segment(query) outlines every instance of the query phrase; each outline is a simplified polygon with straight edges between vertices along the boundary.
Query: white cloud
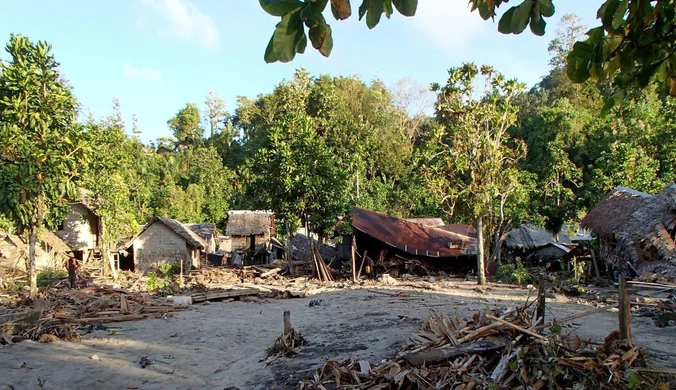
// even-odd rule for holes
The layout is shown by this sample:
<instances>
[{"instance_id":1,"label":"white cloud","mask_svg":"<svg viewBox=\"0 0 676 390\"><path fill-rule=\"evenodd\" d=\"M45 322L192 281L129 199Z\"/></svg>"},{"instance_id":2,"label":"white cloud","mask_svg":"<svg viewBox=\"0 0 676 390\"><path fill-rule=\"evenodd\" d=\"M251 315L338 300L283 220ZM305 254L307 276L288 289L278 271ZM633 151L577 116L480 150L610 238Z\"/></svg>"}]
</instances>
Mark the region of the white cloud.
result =
<instances>
[{"instance_id":1,"label":"white cloud","mask_svg":"<svg viewBox=\"0 0 676 390\"><path fill-rule=\"evenodd\" d=\"M479 15L477 11L471 13L466 1L460 0L427 0L419 2L416 14L412 19L413 24L418 30L424 34L429 41L445 50L464 47L468 41L472 39L473 35L480 33L483 25L487 24Z\"/></svg>"},{"instance_id":2,"label":"white cloud","mask_svg":"<svg viewBox=\"0 0 676 390\"><path fill-rule=\"evenodd\" d=\"M159 19L155 24L159 34L167 36L173 36L188 42L194 42L208 48L213 49L218 46L219 34L217 27L211 17L203 12L189 0L142 0L143 4L149 7Z\"/></svg>"},{"instance_id":3,"label":"white cloud","mask_svg":"<svg viewBox=\"0 0 676 390\"><path fill-rule=\"evenodd\" d=\"M148 82L148 83L157 84L161 83L162 79L162 75L160 71L151 68L143 67L138 68L134 66L131 62L128 62L123 65L122 70L123 74L128 78L132 80Z\"/></svg>"}]
</instances>

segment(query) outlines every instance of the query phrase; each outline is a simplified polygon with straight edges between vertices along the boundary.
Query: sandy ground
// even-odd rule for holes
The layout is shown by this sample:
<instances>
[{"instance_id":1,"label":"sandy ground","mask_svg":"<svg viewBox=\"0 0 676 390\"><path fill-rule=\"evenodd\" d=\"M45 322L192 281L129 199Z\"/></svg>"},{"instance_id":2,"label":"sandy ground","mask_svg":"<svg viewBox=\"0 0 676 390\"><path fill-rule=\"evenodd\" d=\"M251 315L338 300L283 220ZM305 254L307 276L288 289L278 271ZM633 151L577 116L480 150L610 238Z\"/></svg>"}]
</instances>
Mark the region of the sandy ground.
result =
<instances>
[{"instance_id":1,"label":"sandy ground","mask_svg":"<svg viewBox=\"0 0 676 390\"><path fill-rule=\"evenodd\" d=\"M325 292L320 295L301 299L281 300L263 300L259 302L215 302L205 305L193 305L190 311L182 312L167 320L155 319L109 325L123 329L120 334L111 335L106 331L97 331L86 336L82 342L43 344L28 341L0 348L0 385L11 386L15 389L39 389L42 380L44 389L222 389L230 387L245 389L297 388L298 379L309 375L326 360L367 359L373 364L391 357L399 350L402 343L422 322L431 311L459 312L467 317L485 306L514 307L525 301L528 290L493 286L478 292L475 284L455 281L446 282L442 292L400 287L379 287L375 289L347 289ZM650 318L634 316L633 329L635 342L645 348L648 359L654 365L676 367L676 327L656 328ZM292 324L310 343L294 358L283 359L270 365L264 365L265 351L282 332L282 312L290 310ZM617 312L603 312L574 321L564 331L574 331L584 338L599 342L617 327ZM559 318L593 309L586 305L574 303L564 297L548 300L549 318ZM138 362L144 355L156 363L144 369ZM385 294L403 290L408 292L408 297L393 297ZM310 300L322 300L318 306L309 307ZM16 368L25 361L26 367Z\"/></svg>"}]
</instances>

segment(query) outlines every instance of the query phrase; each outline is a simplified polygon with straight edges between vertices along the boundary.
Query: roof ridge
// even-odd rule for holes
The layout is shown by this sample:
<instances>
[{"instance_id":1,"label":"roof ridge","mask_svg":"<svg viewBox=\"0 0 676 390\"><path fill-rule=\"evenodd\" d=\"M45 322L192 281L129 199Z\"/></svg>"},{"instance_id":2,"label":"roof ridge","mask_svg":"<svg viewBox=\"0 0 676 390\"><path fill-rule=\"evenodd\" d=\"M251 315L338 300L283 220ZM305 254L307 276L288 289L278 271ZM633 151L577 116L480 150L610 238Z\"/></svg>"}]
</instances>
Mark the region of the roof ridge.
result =
<instances>
[{"instance_id":1,"label":"roof ridge","mask_svg":"<svg viewBox=\"0 0 676 390\"><path fill-rule=\"evenodd\" d=\"M652 195L647 193L643 192L630 188L621 186L616 186L615 190L624 192L629 194L646 198L652 197Z\"/></svg>"}]
</instances>

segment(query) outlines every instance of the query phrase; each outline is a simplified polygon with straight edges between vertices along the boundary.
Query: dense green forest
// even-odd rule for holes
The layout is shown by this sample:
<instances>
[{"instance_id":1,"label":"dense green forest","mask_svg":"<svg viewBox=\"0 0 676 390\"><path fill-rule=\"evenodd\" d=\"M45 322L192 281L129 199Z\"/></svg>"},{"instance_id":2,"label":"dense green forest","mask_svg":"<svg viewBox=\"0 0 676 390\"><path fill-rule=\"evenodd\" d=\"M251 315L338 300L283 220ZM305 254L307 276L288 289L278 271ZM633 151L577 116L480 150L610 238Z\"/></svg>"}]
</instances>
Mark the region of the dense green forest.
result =
<instances>
[{"instance_id":1,"label":"dense green forest","mask_svg":"<svg viewBox=\"0 0 676 390\"><path fill-rule=\"evenodd\" d=\"M468 64L449 70L449 78L432 85L431 91L403 82L392 88L379 80L366 82L357 76L313 75L302 69L274 87L273 92L252 98L240 97L230 112L216 94L210 93L204 103L188 102L166 123L173 136L146 145L138 138L144 129L125 127L120 110L134 111L115 102L108 117L73 118L80 109L47 45L12 35L6 49L10 58L0 66L0 189L1 229L27 231L32 225L53 227L62 216L67 200L77 197L77 187L91 190L93 203L105 220L107 236L111 243L132 232L156 214L188 222L215 222L222 226L230 209L269 209L275 212L281 231L294 232L306 215L314 232L325 233L355 205L399 216L441 216L448 222L483 222L490 236L527 221L555 229L563 222L575 222L611 188L620 185L652 193L676 179L676 106L659 85L628 91L624 105L613 107L607 115L599 114L614 87L608 82L572 83L566 75L565 60L574 43L587 31L575 16L566 15L557 38L550 43L551 69L531 90L515 80L508 80L496 69ZM429 97L434 101L433 113L411 108ZM53 117L43 117L51 109Z\"/></svg>"}]
</instances>

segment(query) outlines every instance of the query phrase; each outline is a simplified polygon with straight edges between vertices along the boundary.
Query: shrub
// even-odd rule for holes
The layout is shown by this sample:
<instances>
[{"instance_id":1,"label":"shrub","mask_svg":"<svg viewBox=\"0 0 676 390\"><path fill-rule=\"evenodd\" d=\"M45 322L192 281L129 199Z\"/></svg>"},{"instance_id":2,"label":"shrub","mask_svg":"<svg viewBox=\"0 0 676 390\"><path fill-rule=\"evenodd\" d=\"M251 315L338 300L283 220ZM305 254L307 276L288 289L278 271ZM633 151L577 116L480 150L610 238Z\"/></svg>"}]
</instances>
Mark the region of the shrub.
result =
<instances>
[{"instance_id":1,"label":"shrub","mask_svg":"<svg viewBox=\"0 0 676 390\"><path fill-rule=\"evenodd\" d=\"M171 278L175 275L181 274L180 273L180 265L176 265L166 264L167 263L160 265L159 270L162 275L167 278Z\"/></svg>"},{"instance_id":2,"label":"shrub","mask_svg":"<svg viewBox=\"0 0 676 390\"><path fill-rule=\"evenodd\" d=\"M498 274L498 276L506 282L514 284L523 285L531 282L533 278L531 273L527 268L523 266L521 259L517 257L514 264L509 264L501 265Z\"/></svg>"},{"instance_id":3,"label":"shrub","mask_svg":"<svg viewBox=\"0 0 676 390\"><path fill-rule=\"evenodd\" d=\"M167 287L169 283L163 278L159 278L157 274L154 272L148 272L147 275L147 280L146 284L149 291L154 291L161 290Z\"/></svg>"},{"instance_id":4,"label":"shrub","mask_svg":"<svg viewBox=\"0 0 676 390\"><path fill-rule=\"evenodd\" d=\"M43 287L51 285L61 280L65 279L68 275L66 271L59 269L47 269L42 271L37 274L37 287Z\"/></svg>"}]
</instances>

